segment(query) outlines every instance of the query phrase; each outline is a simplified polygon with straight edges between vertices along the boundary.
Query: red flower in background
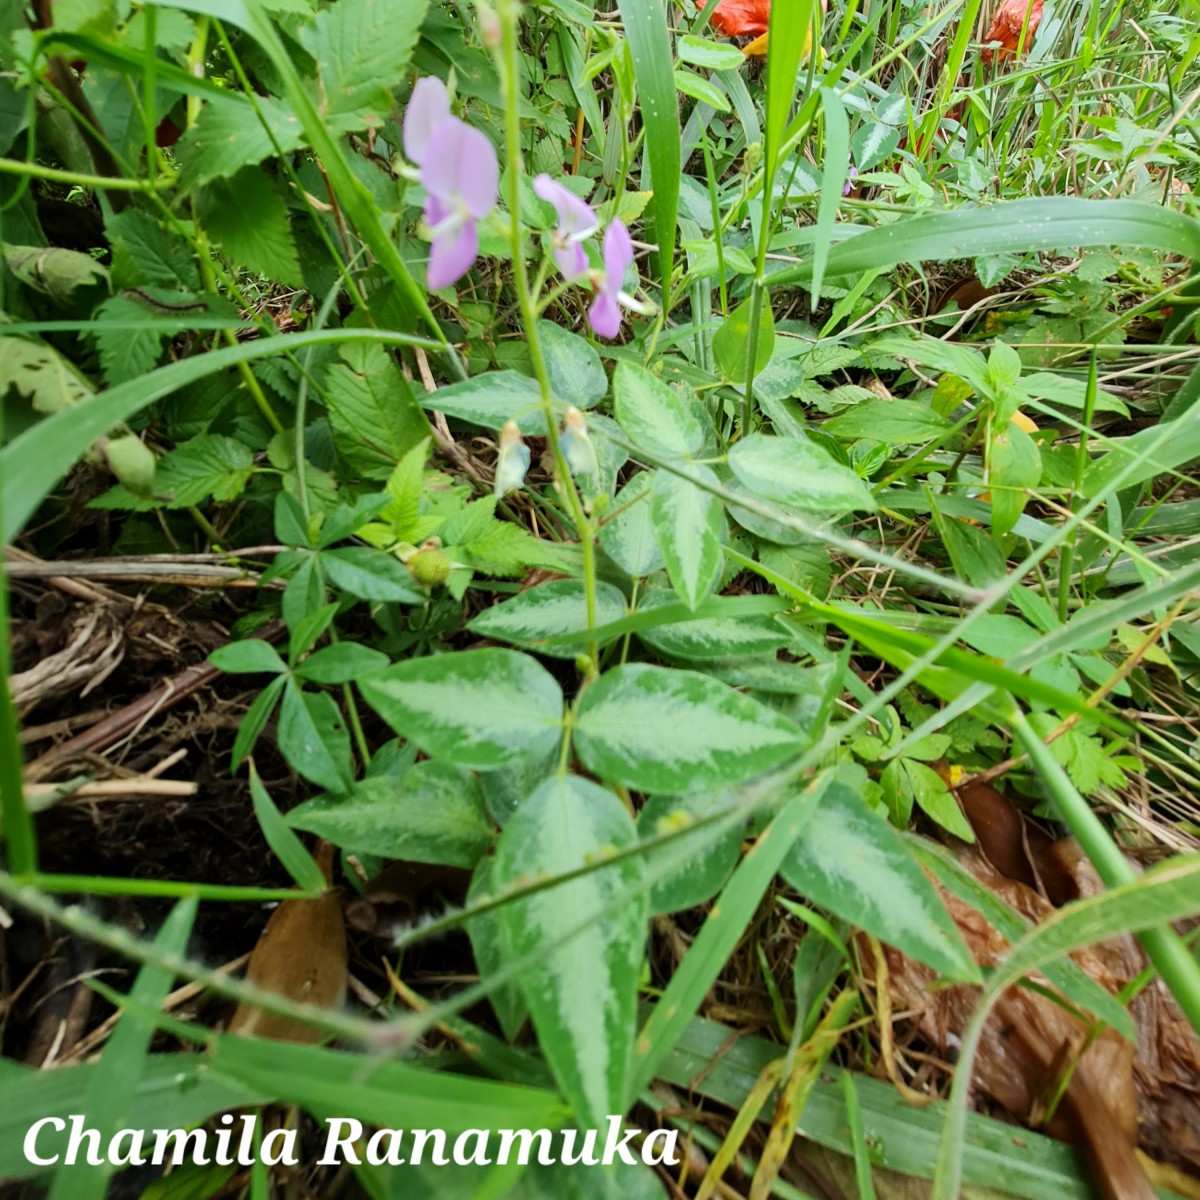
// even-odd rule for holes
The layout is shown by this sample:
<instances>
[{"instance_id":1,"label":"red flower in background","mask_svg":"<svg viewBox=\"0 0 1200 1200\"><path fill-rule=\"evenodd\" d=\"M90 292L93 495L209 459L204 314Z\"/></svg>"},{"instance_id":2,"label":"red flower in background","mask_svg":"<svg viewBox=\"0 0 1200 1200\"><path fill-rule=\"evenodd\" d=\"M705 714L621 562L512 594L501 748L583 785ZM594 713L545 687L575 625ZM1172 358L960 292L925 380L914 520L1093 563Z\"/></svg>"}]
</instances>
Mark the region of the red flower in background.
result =
<instances>
[{"instance_id":1,"label":"red flower in background","mask_svg":"<svg viewBox=\"0 0 1200 1200\"><path fill-rule=\"evenodd\" d=\"M715 30L726 36L748 36L757 37L767 32L770 12L770 0L721 0L711 17L711 22Z\"/></svg>"},{"instance_id":2,"label":"red flower in background","mask_svg":"<svg viewBox=\"0 0 1200 1200\"><path fill-rule=\"evenodd\" d=\"M994 58L1002 58L1015 52L1028 16L1024 47L1029 48L1042 16L1044 0L1001 0L983 41L1002 43L998 49L985 48L981 53L981 60L985 63L991 63Z\"/></svg>"}]
</instances>

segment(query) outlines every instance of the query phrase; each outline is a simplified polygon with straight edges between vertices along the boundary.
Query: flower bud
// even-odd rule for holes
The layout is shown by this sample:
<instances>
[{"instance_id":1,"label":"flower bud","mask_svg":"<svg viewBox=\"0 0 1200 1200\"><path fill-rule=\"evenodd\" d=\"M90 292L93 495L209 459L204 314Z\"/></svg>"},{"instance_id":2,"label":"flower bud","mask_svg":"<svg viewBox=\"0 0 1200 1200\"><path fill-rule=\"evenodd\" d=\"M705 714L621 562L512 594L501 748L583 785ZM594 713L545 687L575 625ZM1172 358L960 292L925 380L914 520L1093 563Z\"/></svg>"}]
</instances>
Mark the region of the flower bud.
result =
<instances>
[{"instance_id":1,"label":"flower bud","mask_svg":"<svg viewBox=\"0 0 1200 1200\"><path fill-rule=\"evenodd\" d=\"M501 497L522 487L531 459L530 451L523 441L520 431L516 423L510 420L501 429L499 441L499 456L496 467L494 483L494 494Z\"/></svg>"},{"instance_id":2,"label":"flower bud","mask_svg":"<svg viewBox=\"0 0 1200 1200\"><path fill-rule=\"evenodd\" d=\"M502 29L500 20L495 10L481 0L476 0L476 11L481 40L485 48L489 50L494 50L500 45L502 38Z\"/></svg>"},{"instance_id":3,"label":"flower bud","mask_svg":"<svg viewBox=\"0 0 1200 1200\"><path fill-rule=\"evenodd\" d=\"M565 411L563 431L559 438L560 448L567 463L573 474L591 479L598 479L599 467L594 447L589 438L584 414L575 406L571 406Z\"/></svg>"},{"instance_id":4,"label":"flower bud","mask_svg":"<svg viewBox=\"0 0 1200 1200\"><path fill-rule=\"evenodd\" d=\"M440 539L436 537L429 537L407 561L407 565L414 578L429 590L444 585L449 578L453 568L450 559L443 551Z\"/></svg>"},{"instance_id":5,"label":"flower bud","mask_svg":"<svg viewBox=\"0 0 1200 1200\"><path fill-rule=\"evenodd\" d=\"M156 462L153 452L135 435L131 434L105 442L103 451L109 467L120 483L129 491L139 497L148 498L152 496Z\"/></svg>"}]
</instances>

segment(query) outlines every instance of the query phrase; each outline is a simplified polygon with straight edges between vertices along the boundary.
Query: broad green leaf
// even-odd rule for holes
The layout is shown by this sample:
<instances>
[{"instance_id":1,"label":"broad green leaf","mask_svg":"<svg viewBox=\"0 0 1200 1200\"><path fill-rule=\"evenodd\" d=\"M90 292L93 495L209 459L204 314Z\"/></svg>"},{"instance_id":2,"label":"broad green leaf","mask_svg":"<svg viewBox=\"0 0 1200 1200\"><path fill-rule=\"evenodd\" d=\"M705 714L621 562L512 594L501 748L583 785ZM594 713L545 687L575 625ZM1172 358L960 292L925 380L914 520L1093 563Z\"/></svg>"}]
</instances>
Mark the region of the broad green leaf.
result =
<instances>
[{"instance_id":1,"label":"broad green leaf","mask_svg":"<svg viewBox=\"0 0 1200 1200\"><path fill-rule=\"evenodd\" d=\"M349 737L337 705L328 693L304 693L290 678L285 685L278 718L277 737L279 748L289 763L297 772L326 790L342 793L352 786Z\"/></svg>"},{"instance_id":2,"label":"broad green leaf","mask_svg":"<svg viewBox=\"0 0 1200 1200\"><path fill-rule=\"evenodd\" d=\"M608 389L608 380L599 356L591 344L582 337L553 322L541 320L536 323L553 395L556 399L584 410L593 407L603 399Z\"/></svg>"},{"instance_id":3,"label":"broad green leaf","mask_svg":"<svg viewBox=\"0 0 1200 1200\"><path fill-rule=\"evenodd\" d=\"M695 454L703 448L706 433L694 409L680 392L635 363L623 361L618 364L613 378L614 414L623 431L632 443L658 454L682 457Z\"/></svg>"},{"instance_id":4,"label":"broad green leaf","mask_svg":"<svg viewBox=\"0 0 1200 1200\"><path fill-rule=\"evenodd\" d=\"M687 833L680 832L696 821L728 809L737 800L731 792L711 791L679 797L663 796L650 797L638 815L638 831L643 840L674 832L678 836L661 851L661 858L687 855L686 865L655 884L651 892L650 904L653 915L684 910L705 903L721 889L738 861L742 836L740 828L716 834L706 827ZM646 858L647 872L653 875L660 869L659 856L650 854Z\"/></svg>"},{"instance_id":5,"label":"broad green leaf","mask_svg":"<svg viewBox=\"0 0 1200 1200\"><path fill-rule=\"evenodd\" d=\"M1011 422L1004 431L995 434L991 441L989 456L989 481L991 494L992 532L994 537L999 538L1011 531L1028 501L1025 489L1036 487L1041 477L1043 463L1037 446L1027 432Z\"/></svg>"},{"instance_id":6,"label":"broad green leaf","mask_svg":"<svg viewBox=\"0 0 1200 1200\"><path fill-rule=\"evenodd\" d=\"M989 254L1100 246L1142 247L1176 253L1192 260L1200 259L1200 221L1154 203L1125 199L1090 200L1067 197L1018 199L980 207L940 210L874 228L840 243L830 251L826 274L832 277L877 271L901 264L975 257ZM808 277L812 267L808 263L770 275L771 288L789 285Z\"/></svg>"},{"instance_id":7,"label":"broad green leaf","mask_svg":"<svg viewBox=\"0 0 1200 1200\"><path fill-rule=\"evenodd\" d=\"M273 646L260 638L249 638L220 647L209 655L208 661L222 671L228 673L280 673L286 671L287 667Z\"/></svg>"},{"instance_id":8,"label":"broad green leaf","mask_svg":"<svg viewBox=\"0 0 1200 1200\"><path fill-rule=\"evenodd\" d=\"M480 649L404 661L361 683L362 695L395 731L417 743L425 752L469 768L491 770L550 753L562 739L563 696L558 684L545 668L527 655L500 649Z\"/></svg>"},{"instance_id":9,"label":"broad green leaf","mask_svg":"<svg viewBox=\"0 0 1200 1200\"><path fill-rule=\"evenodd\" d=\"M328 885L321 869L279 812L252 764L250 772L250 782L252 801L256 817L269 846L298 887L308 892L322 893Z\"/></svg>"},{"instance_id":10,"label":"broad green leaf","mask_svg":"<svg viewBox=\"0 0 1200 1200\"><path fill-rule=\"evenodd\" d=\"M685 35L678 40L677 49L681 61L712 70L736 70L744 64L744 57L738 48L727 43L721 43L693 35Z\"/></svg>"},{"instance_id":11,"label":"broad green leaf","mask_svg":"<svg viewBox=\"0 0 1200 1200\"><path fill-rule=\"evenodd\" d=\"M387 667L390 663L388 656L377 650L352 642L339 642L317 650L297 666L295 672L298 678L322 685L335 685L348 683L375 673Z\"/></svg>"},{"instance_id":12,"label":"broad green leaf","mask_svg":"<svg viewBox=\"0 0 1200 1200\"><path fill-rule=\"evenodd\" d=\"M650 488L650 511L658 542L672 585L683 600L694 608L710 593L719 576L722 558L721 549L724 521L720 500L685 479L661 469L656 473ZM715 484L718 480L710 467L696 464L688 472L695 478Z\"/></svg>"},{"instance_id":13,"label":"broad green leaf","mask_svg":"<svg viewBox=\"0 0 1200 1200\"><path fill-rule=\"evenodd\" d=\"M676 239L680 181L682 173L679 105L675 85L670 26L662 0L618 0L618 7L632 61L645 137L645 155L649 168L649 179L642 178L642 187L653 192L650 208L651 225L646 238L659 246L657 276L663 282L670 279Z\"/></svg>"},{"instance_id":14,"label":"broad green leaf","mask_svg":"<svg viewBox=\"0 0 1200 1200\"><path fill-rule=\"evenodd\" d=\"M51 414L70 407L94 394L92 386L67 360L49 345L15 336L0 336L0 380L6 393L10 387L28 398L36 412Z\"/></svg>"},{"instance_id":15,"label":"broad green leaf","mask_svg":"<svg viewBox=\"0 0 1200 1200\"><path fill-rule=\"evenodd\" d=\"M870 490L852 470L836 462L822 447L811 441L754 433L738 441L730 451L729 464L738 480L753 494L785 506L832 517L850 511L873 511L876 505Z\"/></svg>"},{"instance_id":16,"label":"broad green leaf","mask_svg":"<svg viewBox=\"0 0 1200 1200\"><path fill-rule=\"evenodd\" d=\"M912 444L936 438L951 427L951 423L928 406L913 400L894 398L867 400L851 409L822 423L822 432L849 439L865 438L892 444Z\"/></svg>"},{"instance_id":17,"label":"broad green leaf","mask_svg":"<svg viewBox=\"0 0 1200 1200\"><path fill-rule=\"evenodd\" d=\"M287 824L322 837L348 852L468 868L473 868L494 838L477 779L470 772L445 762L426 760L412 766L400 780L389 776L372 777L356 783L345 796L315 798L302 803L287 814Z\"/></svg>"},{"instance_id":18,"label":"broad green leaf","mask_svg":"<svg viewBox=\"0 0 1200 1200\"><path fill-rule=\"evenodd\" d=\"M373 343L344 346L337 362L330 365L325 373L324 399L336 449L350 469L369 479L386 480L409 451L433 435L430 425L409 384L384 347Z\"/></svg>"},{"instance_id":19,"label":"broad green leaf","mask_svg":"<svg viewBox=\"0 0 1200 1200\"><path fill-rule=\"evenodd\" d=\"M121 288L137 285L198 291L201 286L200 276L190 248L182 238L167 231L147 213L137 209L128 208L106 220L106 229L113 251L113 287Z\"/></svg>"},{"instance_id":20,"label":"broad green leaf","mask_svg":"<svg viewBox=\"0 0 1200 1200\"><path fill-rule=\"evenodd\" d=\"M237 498L244 490L253 472L253 454L249 447L238 439L216 434L204 434L182 443L159 461L155 477L155 490L168 497L167 507L178 508L196 505L210 497L219 502L226 502Z\"/></svg>"},{"instance_id":21,"label":"broad green leaf","mask_svg":"<svg viewBox=\"0 0 1200 1200\"><path fill-rule=\"evenodd\" d=\"M181 166L180 186L185 190L236 174L244 167L253 166L276 154L273 136L280 152L286 154L296 149L304 139L300 121L284 101L268 96L257 96L255 100L262 114L261 118L252 105L244 99L212 97L204 104L195 123L185 131L175 150Z\"/></svg>"},{"instance_id":22,"label":"broad green leaf","mask_svg":"<svg viewBox=\"0 0 1200 1200\"><path fill-rule=\"evenodd\" d=\"M623 1112L635 1030L637 988L647 929L647 909L644 897L630 898L643 873L638 858L630 858L500 908L499 925L506 956L510 961L535 953L537 960L518 980L529 1006L541 1047L576 1116L585 1127L603 1128L607 1114ZM633 845L638 837L632 820L614 794L576 776L556 775L538 788L511 818L498 841L492 879L497 890L507 889L540 874L549 876L581 867L608 853Z\"/></svg>"},{"instance_id":23,"label":"broad green leaf","mask_svg":"<svg viewBox=\"0 0 1200 1200\"><path fill-rule=\"evenodd\" d=\"M453 384L423 398L424 406L487 429L498 430L509 420L515 420L524 434L545 434L545 424L541 406L540 391L537 382L516 370L487 371L463 382Z\"/></svg>"},{"instance_id":24,"label":"broad green leaf","mask_svg":"<svg viewBox=\"0 0 1200 1200\"><path fill-rule=\"evenodd\" d=\"M302 275L283 200L270 176L248 166L229 179L216 179L196 192L196 205L207 234L237 267L284 284L300 286Z\"/></svg>"},{"instance_id":25,"label":"broad green leaf","mask_svg":"<svg viewBox=\"0 0 1200 1200\"><path fill-rule=\"evenodd\" d=\"M663 568L664 560L653 525L649 495L655 475L654 471L641 471L634 475L618 492L610 508L610 514L600 528L599 538L601 547L617 566L633 579L643 578Z\"/></svg>"},{"instance_id":26,"label":"broad green leaf","mask_svg":"<svg viewBox=\"0 0 1200 1200\"><path fill-rule=\"evenodd\" d=\"M387 601L411 604L423 603L424 595L406 567L390 555L367 546L349 546L321 552L319 560L330 582L355 597L369 601Z\"/></svg>"},{"instance_id":27,"label":"broad green leaf","mask_svg":"<svg viewBox=\"0 0 1200 1200\"><path fill-rule=\"evenodd\" d=\"M408 0L402 5L387 4L385 0L341 0L338 4L320 11L313 26L302 34L305 45L316 61L319 78L318 109L326 119L341 117L357 118L340 128L358 128L383 124L391 112L390 90L401 78L413 52L429 0Z\"/></svg>"},{"instance_id":28,"label":"broad green leaf","mask_svg":"<svg viewBox=\"0 0 1200 1200\"><path fill-rule=\"evenodd\" d=\"M703 76L683 68L676 68L674 72L675 84L679 92L708 105L716 111L724 113L732 110L729 101L719 86Z\"/></svg>"},{"instance_id":29,"label":"broad green leaf","mask_svg":"<svg viewBox=\"0 0 1200 1200\"><path fill-rule=\"evenodd\" d=\"M554 657L573 658L586 646L587 608L584 584L573 580L558 580L527 589L511 599L484 611L469 623L468 628L479 635L525 646ZM625 598L615 586L601 582L596 585L596 627L623 619L628 614ZM538 644L546 637L579 632L580 638L544 645Z\"/></svg>"},{"instance_id":30,"label":"broad green leaf","mask_svg":"<svg viewBox=\"0 0 1200 1200\"><path fill-rule=\"evenodd\" d=\"M647 792L671 794L725 786L751 778L798 754L807 740L801 729L785 716L703 674L642 664L629 664L608 671L588 687L579 705L574 732L576 749L587 767L602 777Z\"/></svg>"},{"instance_id":31,"label":"broad green leaf","mask_svg":"<svg viewBox=\"0 0 1200 1200\"><path fill-rule=\"evenodd\" d=\"M717 364L726 379L735 384L744 384L747 377L752 304L745 302L728 315L713 336L712 349ZM769 305L764 302L760 316L754 355L754 371L755 377L770 363L775 343L774 318Z\"/></svg>"},{"instance_id":32,"label":"broad green leaf","mask_svg":"<svg viewBox=\"0 0 1200 1200\"><path fill-rule=\"evenodd\" d=\"M641 640L667 656L700 661L728 659L767 653L780 649L790 641L788 633L771 615L746 615L702 618L659 625L638 633ZM650 592L640 600L639 611L644 612L678 602L678 598L670 591Z\"/></svg>"},{"instance_id":33,"label":"broad green leaf","mask_svg":"<svg viewBox=\"0 0 1200 1200\"><path fill-rule=\"evenodd\" d=\"M780 869L785 880L807 899L863 929L912 958L957 981L979 982L979 971L938 894L895 829L846 785L835 780Z\"/></svg>"}]
</instances>

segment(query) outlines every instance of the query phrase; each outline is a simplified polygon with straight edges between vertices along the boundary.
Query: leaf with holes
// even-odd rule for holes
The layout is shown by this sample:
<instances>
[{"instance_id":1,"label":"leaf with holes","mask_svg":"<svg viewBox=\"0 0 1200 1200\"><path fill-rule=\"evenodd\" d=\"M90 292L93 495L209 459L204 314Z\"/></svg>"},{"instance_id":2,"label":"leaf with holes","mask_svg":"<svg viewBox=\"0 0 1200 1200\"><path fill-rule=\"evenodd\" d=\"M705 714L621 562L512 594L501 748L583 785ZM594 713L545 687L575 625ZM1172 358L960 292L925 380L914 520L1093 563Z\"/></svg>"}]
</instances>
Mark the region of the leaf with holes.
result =
<instances>
[{"instance_id":1,"label":"leaf with holes","mask_svg":"<svg viewBox=\"0 0 1200 1200\"><path fill-rule=\"evenodd\" d=\"M574 734L576 748L586 767L603 777L646 792L681 793L737 783L762 773L797 754L807 741L803 731L788 718L706 675L644 664L631 664L614 668L588 687L579 705Z\"/></svg>"},{"instance_id":2,"label":"leaf with holes","mask_svg":"<svg viewBox=\"0 0 1200 1200\"><path fill-rule=\"evenodd\" d=\"M503 948L508 961L534 956L518 978L537 1030L539 1043L581 1126L602 1128L608 1114L623 1111L636 1025L637 987L647 929L646 897L628 895L641 879L641 860L633 858L600 867L570 882L504 905L497 914ZM557 775L543 783L512 816L498 841L491 883L499 891L531 879L577 869L637 842L633 821L614 794L575 776Z\"/></svg>"}]
</instances>

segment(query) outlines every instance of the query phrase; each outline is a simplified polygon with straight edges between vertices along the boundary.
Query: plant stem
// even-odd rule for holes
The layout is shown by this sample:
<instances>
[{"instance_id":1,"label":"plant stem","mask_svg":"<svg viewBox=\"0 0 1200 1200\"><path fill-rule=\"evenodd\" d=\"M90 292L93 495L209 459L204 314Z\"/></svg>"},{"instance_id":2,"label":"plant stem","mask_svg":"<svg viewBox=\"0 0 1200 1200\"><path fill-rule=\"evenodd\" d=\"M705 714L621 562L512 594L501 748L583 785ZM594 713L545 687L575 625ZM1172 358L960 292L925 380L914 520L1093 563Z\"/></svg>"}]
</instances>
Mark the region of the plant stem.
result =
<instances>
[{"instance_id":1,"label":"plant stem","mask_svg":"<svg viewBox=\"0 0 1200 1200\"><path fill-rule=\"evenodd\" d=\"M1022 710L1014 705L1012 729L1053 798L1062 819L1070 829L1106 886L1113 887L1133 881L1137 874L1091 807L1072 784L1063 769L1031 726ZM1152 962L1194 1028L1200 1033L1200 966L1175 931L1166 926L1145 930L1137 935Z\"/></svg>"},{"instance_id":2,"label":"plant stem","mask_svg":"<svg viewBox=\"0 0 1200 1200\"><path fill-rule=\"evenodd\" d=\"M505 147L513 279L547 428L547 437L556 465L557 475L568 502L582 545L590 676L598 671L598 644L594 635L597 624L595 547L593 528L560 445L549 376L537 328L537 303L529 284L522 227L520 186L522 171L520 140L518 27L520 10L519 0L501 0L499 7L501 42L495 54L505 100Z\"/></svg>"}]
</instances>

